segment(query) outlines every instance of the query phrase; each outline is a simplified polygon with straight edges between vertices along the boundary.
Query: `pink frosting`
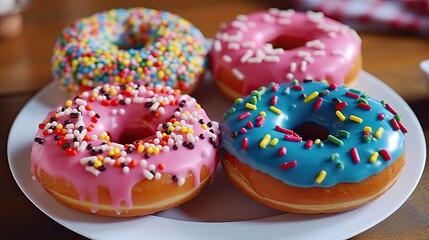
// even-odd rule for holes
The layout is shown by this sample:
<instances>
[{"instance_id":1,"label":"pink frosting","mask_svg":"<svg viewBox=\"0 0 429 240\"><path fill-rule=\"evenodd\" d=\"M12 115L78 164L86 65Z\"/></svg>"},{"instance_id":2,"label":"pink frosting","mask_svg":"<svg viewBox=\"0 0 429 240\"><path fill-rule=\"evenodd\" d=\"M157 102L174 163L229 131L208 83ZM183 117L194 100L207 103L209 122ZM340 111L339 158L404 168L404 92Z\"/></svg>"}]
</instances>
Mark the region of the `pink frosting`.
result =
<instances>
[{"instance_id":1,"label":"pink frosting","mask_svg":"<svg viewBox=\"0 0 429 240\"><path fill-rule=\"evenodd\" d=\"M240 15L234 20L224 25L215 37L210 57L211 68L215 77L219 74L220 69L229 69L240 80L244 81L243 95L247 95L253 90L273 82L290 82L295 79L301 81L305 79L322 80L328 77L336 84L343 85L346 76L352 67L354 59L361 53L361 40L355 31L345 25L326 17L321 12L311 12L303 13L292 10L285 10L271 9L267 11L258 12L247 15ZM291 49L285 49L280 46L274 46L270 43L281 38L283 42L289 39L299 40L301 46L295 46Z\"/></svg>"},{"instance_id":2,"label":"pink frosting","mask_svg":"<svg viewBox=\"0 0 429 240\"><path fill-rule=\"evenodd\" d=\"M78 192L80 200L90 200L94 205L98 205L97 190L99 186L107 187L113 200L112 207L119 209L123 201L129 209L133 206L131 194L132 187L138 182L146 178L155 181L165 173L173 175L172 181L176 181L179 187L183 185L189 171L194 175L194 187L200 186L200 169L204 164L212 174L217 166L218 143L218 123L210 120L195 99L187 95L182 95L168 87L163 88L159 86L152 88L131 83L123 87L106 85L81 94L74 100L69 100L50 112L39 127L31 153L32 171L35 176L35 166L38 165L38 171L44 171L50 176L67 180ZM119 143L124 132L132 132L145 139L130 143ZM89 143L92 143L93 154L90 150ZM100 161L94 164L98 158L93 156L98 156ZM131 145L132 151L128 151ZM101 149L104 151L94 152Z\"/></svg>"}]
</instances>

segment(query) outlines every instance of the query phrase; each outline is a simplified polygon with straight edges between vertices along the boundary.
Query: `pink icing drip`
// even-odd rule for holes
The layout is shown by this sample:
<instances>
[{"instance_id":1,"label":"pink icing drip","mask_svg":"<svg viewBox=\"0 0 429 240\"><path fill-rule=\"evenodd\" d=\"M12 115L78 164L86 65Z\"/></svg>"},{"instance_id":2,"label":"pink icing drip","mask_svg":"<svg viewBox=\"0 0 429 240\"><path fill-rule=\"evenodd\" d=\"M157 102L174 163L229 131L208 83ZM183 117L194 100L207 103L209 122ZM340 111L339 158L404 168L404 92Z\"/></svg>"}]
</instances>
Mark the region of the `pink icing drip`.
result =
<instances>
[{"instance_id":1,"label":"pink icing drip","mask_svg":"<svg viewBox=\"0 0 429 240\"><path fill-rule=\"evenodd\" d=\"M216 78L221 68L234 69L242 74L244 83L243 95L249 94L253 90L273 82L289 82L293 79L303 80L308 79L322 80L329 76L335 84L342 85L347 74L353 66L353 60L361 53L361 41L355 31L344 25L324 16L319 13L304 13L289 11L272 10L272 11L257 12L246 16L241 16L226 25L216 36L211 54L212 70ZM304 40L306 45L283 51L277 49L281 53L271 54L263 49L267 42L282 37ZM252 62L259 53L264 52L266 56L275 56L278 60L268 60L257 63ZM225 62L225 56L232 60ZM314 40L323 44L314 44ZM252 54L246 53L251 50Z\"/></svg>"},{"instance_id":2,"label":"pink icing drip","mask_svg":"<svg viewBox=\"0 0 429 240\"><path fill-rule=\"evenodd\" d=\"M128 208L133 206L131 195L132 186L146 177L142 173L143 168L140 164L140 160L145 159L148 165L162 163L165 169L156 172L168 173L184 179L190 171L194 176L194 186L198 187L200 183L200 169L204 164L212 174L217 166L216 154L218 150L206 139L201 139L196 142L195 148L191 150L180 145L176 151L170 147L169 151L151 155L148 159L144 158L142 153L135 151L126 155L138 161L138 164L127 173L122 172L122 168L106 165L106 169L97 176L90 172L85 170L85 166L80 163L80 158L91 156L87 150L72 157L68 156L56 143L53 139L53 135L43 136L43 130L39 130L36 136L45 139L44 144L33 143L31 158L33 175L35 175L34 165L39 166L39 172L42 170L52 177L66 179L75 188L79 195L80 200L90 200L94 205L98 205L97 192L99 186L104 186L109 190L112 198L112 207L119 208L123 201ZM108 107L103 106L98 102L91 102L92 109L101 116L99 121L90 134L98 135L107 130L113 141L127 128L137 123L136 119L141 119L149 114L149 110L143 107L143 103L135 103L124 106ZM184 95L180 97L175 100L185 99L190 103L182 108L181 112L187 111L191 112L196 111L201 118L207 123L210 121L203 109L196 109L196 103L190 96ZM172 106L166 105L164 114L152 122L146 124L154 133L160 123L167 122L178 106ZM194 123L189 120L185 123L192 126L194 131L193 135L197 136L202 132L207 133L198 122ZM112 109L121 109L125 109L125 115L111 115ZM88 115L84 114L83 119L87 126L93 123ZM139 94L139 97L148 98L147 92ZM97 140L92 142L95 146L100 144L103 140ZM46 122L55 110L47 114ZM219 132L216 126L214 129L217 137ZM156 94L160 96L167 96L167 94ZM58 117L58 122L65 121Z\"/></svg>"}]
</instances>

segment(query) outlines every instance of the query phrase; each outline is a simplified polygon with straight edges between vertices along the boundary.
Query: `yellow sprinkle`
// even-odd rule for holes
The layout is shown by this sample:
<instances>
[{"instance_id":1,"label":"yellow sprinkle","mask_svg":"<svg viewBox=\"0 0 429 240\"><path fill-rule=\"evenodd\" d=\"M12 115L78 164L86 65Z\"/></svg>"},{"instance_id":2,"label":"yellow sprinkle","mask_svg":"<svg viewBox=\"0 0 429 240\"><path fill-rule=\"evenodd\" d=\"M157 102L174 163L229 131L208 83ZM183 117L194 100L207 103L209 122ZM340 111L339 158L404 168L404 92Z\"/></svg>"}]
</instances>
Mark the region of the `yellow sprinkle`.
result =
<instances>
[{"instance_id":1,"label":"yellow sprinkle","mask_svg":"<svg viewBox=\"0 0 429 240\"><path fill-rule=\"evenodd\" d=\"M252 110L257 110L257 109L256 105L250 103L246 103L245 107Z\"/></svg>"},{"instance_id":2,"label":"yellow sprinkle","mask_svg":"<svg viewBox=\"0 0 429 240\"><path fill-rule=\"evenodd\" d=\"M177 126L181 123L179 121L175 121L173 124L173 126Z\"/></svg>"},{"instance_id":3,"label":"yellow sprinkle","mask_svg":"<svg viewBox=\"0 0 429 240\"><path fill-rule=\"evenodd\" d=\"M158 147L154 147L153 150L153 154L158 154L160 150Z\"/></svg>"},{"instance_id":4,"label":"yellow sprinkle","mask_svg":"<svg viewBox=\"0 0 429 240\"><path fill-rule=\"evenodd\" d=\"M100 161L101 161L105 158L101 155L97 155L97 159Z\"/></svg>"},{"instance_id":5,"label":"yellow sprinkle","mask_svg":"<svg viewBox=\"0 0 429 240\"><path fill-rule=\"evenodd\" d=\"M354 115L350 115L349 119L353 121L358 123L362 123L363 121L363 119Z\"/></svg>"},{"instance_id":6,"label":"yellow sprinkle","mask_svg":"<svg viewBox=\"0 0 429 240\"><path fill-rule=\"evenodd\" d=\"M270 106L270 110L277 114L281 114L282 113L281 110L273 106Z\"/></svg>"},{"instance_id":7,"label":"yellow sprinkle","mask_svg":"<svg viewBox=\"0 0 429 240\"><path fill-rule=\"evenodd\" d=\"M370 159L369 159L371 163L373 163L377 161L379 154L378 152L373 152L371 156L370 155Z\"/></svg>"},{"instance_id":8,"label":"yellow sprinkle","mask_svg":"<svg viewBox=\"0 0 429 240\"><path fill-rule=\"evenodd\" d=\"M315 98L319 95L319 92L315 91L314 92L307 96L304 100L305 103L307 103L314 99Z\"/></svg>"},{"instance_id":9,"label":"yellow sprinkle","mask_svg":"<svg viewBox=\"0 0 429 240\"><path fill-rule=\"evenodd\" d=\"M186 126L182 126L181 128L181 132L184 133L188 132L187 131L187 127Z\"/></svg>"},{"instance_id":10,"label":"yellow sprinkle","mask_svg":"<svg viewBox=\"0 0 429 240\"><path fill-rule=\"evenodd\" d=\"M262 140L261 140L260 144L259 144L261 148L265 148L269 141L270 141L271 137L271 136L270 134L266 134Z\"/></svg>"},{"instance_id":11,"label":"yellow sprinkle","mask_svg":"<svg viewBox=\"0 0 429 240\"><path fill-rule=\"evenodd\" d=\"M374 135L375 138L379 139L381 138L384 131L384 128L383 127L379 127L376 131Z\"/></svg>"},{"instance_id":12,"label":"yellow sprinkle","mask_svg":"<svg viewBox=\"0 0 429 240\"><path fill-rule=\"evenodd\" d=\"M67 100L65 104L67 108L68 107L71 107L73 103L72 100Z\"/></svg>"},{"instance_id":13,"label":"yellow sprinkle","mask_svg":"<svg viewBox=\"0 0 429 240\"><path fill-rule=\"evenodd\" d=\"M209 127L205 124L202 124L201 127L205 130L209 129L207 128Z\"/></svg>"},{"instance_id":14,"label":"yellow sprinkle","mask_svg":"<svg viewBox=\"0 0 429 240\"><path fill-rule=\"evenodd\" d=\"M342 121L344 122L346 118L345 117L340 111L336 111L335 113L338 118Z\"/></svg>"},{"instance_id":15,"label":"yellow sprinkle","mask_svg":"<svg viewBox=\"0 0 429 240\"><path fill-rule=\"evenodd\" d=\"M190 115L190 112L188 111L183 112L188 116Z\"/></svg>"},{"instance_id":16,"label":"yellow sprinkle","mask_svg":"<svg viewBox=\"0 0 429 240\"><path fill-rule=\"evenodd\" d=\"M323 170L322 169L318 175L315 180L316 182L316 183L320 184L325 178L327 174L326 171Z\"/></svg>"},{"instance_id":17,"label":"yellow sprinkle","mask_svg":"<svg viewBox=\"0 0 429 240\"><path fill-rule=\"evenodd\" d=\"M173 132L175 128L175 127L171 125L172 126L170 126L166 129L171 132Z\"/></svg>"},{"instance_id":18,"label":"yellow sprinkle","mask_svg":"<svg viewBox=\"0 0 429 240\"><path fill-rule=\"evenodd\" d=\"M320 139L316 139L314 142L314 144L318 144L322 141Z\"/></svg>"},{"instance_id":19,"label":"yellow sprinkle","mask_svg":"<svg viewBox=\"0 0 429 240\"><path fill-rule=\"evenodd\" d=\"M113 156L115 154L113 150L111 150L108 152L108 156Z\"/></svg>"},{"instance_id":20,"label":"yellow sprinkle","mask_svg":"<svg viewBox=\"0 0 429 240\"><path fill-rule=\"evenodd\" d=\"M193 134L194 133L193 128L188 128L187 131L187 133Z\"/></svg>"},{"instance_id":21,"label":"yellow sprinkle","mask_svg":"<svg viewBox=\"0 0 429 240\"><path fill-rule=\"evenodd\" d=\"M260 114L260 116L265 117L266 116L266 112L265 111L261 111Z\"/></svg>"},{"instance_id":22,"label":"yellow sprinkle","mask_svg":"<svg viewBox=\"0 0 429 240\"><path fill-rule=\"evenodd\" d=\"M278 138L275 138L270 141L270 145L273 146L277 145L278 141L279 141Z\"/></svg>"},{"instance_id":23,"label":"yellow sprinkle","mask_svg":"<svg viewBox=\"0 0 429 240\"><path fill-rule=\"evenodd\" d=\"M196 109L199 110L201 109L201 105L200 104L196 104Z\"/></svg>"},{"instance_id":24,"label":"yellow sprinkle","mask_svg":"<svg viewBox=\"0 0 429 240\"><path fill-rule=\"evenodd\" d=\"M59 123L56 125L56 129L62 129L63 127L64 126L60 123Z\"/></svg>"},{"instance_id":25,"label":"yellow sprinkle","mask_svg":"<svg viewBox=\"0 0 429 240\"><path fill-rule=\"evenodd\" d=\"M139 145L137 149L138 152L141 153L143 152L145 147L143 145Z\"/></svg>"},{"instance_id":26,"label":"yellow sprinkle","mask_svg":"<svg viewBox=\"0 0 429 240\"><path fill-rule=\"evenodd\" d=\"M148 147L150 148L147 148L146 152L149 154L152 154L154 150L152 147Z\"/></svg>"},{"instance_id":27,"label":"yellow sprinkle","mask_svg":"<svg viewBox=\"0 0 429 240\"><path fill-rule=\"evenodd\" d=\"M365 126L364 128L364 132L368 132L371 133L372 132L372 128L369 126Z\"/></svg>"},{"instance_id":28,"label":"yellow sprinkle","mask_svg":"<svg viewBox=\"0 0 429 240\"><path fill-rule=\"evenodd\" d=\"M96 169L97 168L101 166L102 166L102 162L98 160L94 162L93 165Z\"/></svg>"}]
</instances>

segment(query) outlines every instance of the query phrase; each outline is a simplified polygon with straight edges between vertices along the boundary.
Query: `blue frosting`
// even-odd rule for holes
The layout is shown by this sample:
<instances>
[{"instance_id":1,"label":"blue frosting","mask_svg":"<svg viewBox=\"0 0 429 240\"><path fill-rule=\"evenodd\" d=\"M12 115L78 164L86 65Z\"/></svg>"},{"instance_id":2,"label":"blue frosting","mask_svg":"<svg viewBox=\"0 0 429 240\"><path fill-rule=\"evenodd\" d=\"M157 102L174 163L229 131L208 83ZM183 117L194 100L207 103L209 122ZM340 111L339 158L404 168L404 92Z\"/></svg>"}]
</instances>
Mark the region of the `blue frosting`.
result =
<instances>
[{"instance_id":1,"label":"blue frosting","mask_svg":"<svg viewBox=\"0 0 429 240\"><path fill-rule=\"evenodd\" d=\"M322 82L307 82L299 84L295 83L278 85L272 84L266 88L261 88L243 99L238 99L225 115L225 119L221 123L222 147L240 161L272 176L290 185L302 187L330 187L340 183L356 183L380 172L394 162L404 151L406 128L400 123L400 115L396 113L394 109L388 109L385 102L374 100L366 94L353 89L335 86ZM307 148L305 140L297 142L284 139L286 134L276 129L276 125L291 130L304 123L313 123L327 130L334 138L325 139L318 143L314 142L311 148ZM336 113L336 107L339 102L347 102L346 106L339 110L346 119L342 122ZM256 123L262 112L265 117L262 127L257 127ZM259 145L267 133L270 138L264 149ZM351 148L356 148L360 161L356 161L351 152ZM276 109L270 110L273 96L277 96ZM243 149L243 138L247 138L247 150ZM286 148L286 153L282 156L278 153L282 147ZM280 168L283 164L292 162L289 168ZM375 134L380 127L384 130L380 136ZM314 91L319 95L313 98L309 97ZM251 114L240 121L246 112ZM252 129L247 125L248 121L252 122ZM350 115L358 117L351 121ZM275 138L279 139L277 143L271 142ZM365 126L369 126L371 130L367 129L363 131ZM320 108L314 106L321 102ZM308 104L303 101L307 96ZM246 103L254 104L246 107Z\"/></svg>"}]
</instances>

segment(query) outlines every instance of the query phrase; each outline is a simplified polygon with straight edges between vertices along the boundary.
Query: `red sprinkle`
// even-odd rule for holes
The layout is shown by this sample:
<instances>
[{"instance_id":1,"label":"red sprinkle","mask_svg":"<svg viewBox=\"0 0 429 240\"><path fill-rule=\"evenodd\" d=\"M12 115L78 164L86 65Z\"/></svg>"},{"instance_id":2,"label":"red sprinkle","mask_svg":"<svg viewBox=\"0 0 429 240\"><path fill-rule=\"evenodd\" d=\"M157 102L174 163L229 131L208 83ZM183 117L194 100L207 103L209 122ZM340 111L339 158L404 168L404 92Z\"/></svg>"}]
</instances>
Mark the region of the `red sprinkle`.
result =
<instances>
[{"instance_id":1,"label":"red sprinkle","mask_svg":"<svg viewBox=\"0 0 429 240\"><path fill-rule=\"evenodd\" d=\"M403 133L407 133L408 131L406 127L405 127L401 121L397 121L398 124L400 128Z\"/></svg>"},{"instance_id":2,"label":"red sprinkle","mask_svg":"<svg viewBox=\"0 0 429 240\"><path fill-rule=\"evenodd\" d=\"M271 89L273 92L277 92L279 88L279 84L274 84Z\"/></svg>"},{"instance_id":3,"label":"red sprinkle","mask_svg":"<svg viewBox=\"0 0 429 240\"><path fill-rule=\"evenodd\" d=\"M347 102L343 101L344 102L341 102L335 106L335 109L338 111L342 109L347 106Z\"/></svg>"},{"instance_id":4,"label":"red sprinkle","mask_svg":"<svg viewBox=\"0 0 429 240\"><path fill-rule=\"evenodd\" d=\"M41 123L38 125L39 129L44 129L46 125L42 123Z\"/></svg>"},{"instance_id":5,"label":"red sprinkle","mask_svg":"<svg viewBox=\"0 0 429 240\"><path fill-rule=\"evenodd\" d=\"M351 92L346 92L346 96L357 99L359 99L359 95L355 93Z\"/></svg>"},{"instance_id":6,"label":"red sprinkle","mask_svg":"<svg viewBox=\"0 0 429 240\"><path fill-rule=\"evenodd\" d=\"M250 121L248 121L247 124L246 124L249 129L252 129L253 127L253 123Z\"/></svg>"},{"instance_id":7,"label":"red sprinkle","mask_svg":"<svg viewBox=\"0 0 429 240\"><path fill-rule=\"evenodd\" d=\"M400 128L399 124L398 123L395 118L392 118L391 121L392 125L395 130L399 130Z\"/></svg>"},{"instance_id":8,"label":"red sprinkle","mask_svg":"<svg viewBox=\"0 0 429 240\"><path fill-rule=\"evenodd\" d=\"M337 89L337 85L334 83L330 83L329 86L331 90L336 90Z\"/></svg>"},{"instance_id":9,"label":"red sprinkle","mask_svg":"<svg viewBox=\"0 0 429 240\"><path fill-rule=\"evenodd\" d=\"M297 165L297 161L295 160L294 160L290 162L286 162L282 164L279 166L280 170L283 170L288 169L294 167Z\"/></svg>"},{"instance_id":10,"label":"red sprinkle","mask_svg":"<svg viewBox=\"0 0 429 240\"><path fill-rule=\"evenodd\" d=\"M312 145L313 145L313 141L311 140L307 140L305 146L305 148L310 149L311 149Z\"/></svg>"},{"instance_id":11,"label":"red sprinkle","mask_svg":"<svg viewBox=\"0 0 429 240\"><path fill-rule=\"evenodd\" d=\"M313 108L314 110L318 110L320 107L323 101L323 100L320 96L316 101Z\"/></svg>"},{"instance_id":12,"label":"red sprinkle","mask_svg":"<svg viewBox=\"0 0 429 240\"><path fill-rule=\"evenodd\" d=\"M242 148L243 150L247 150L248 148L248 141L247 137L244 137L242 140Z\"/></svg>"},{"instance_id":13,"label":"red sprinkle","mask_svg":"<svg viewBox=\"0 0 429 240\"><path fill-rule=\"evenodd\" d=\"M300 91L303 91L303 87L300 85L294 85L293 84L292 89Z\"/></svg>"},{"instance_id":14,"label":"red sprinkle","mask_svg":"<svg viewBox=\"0 0 429 240\"><path fill-rule=\"evenodd\" d=\"M261 116L258 116L256 122L256 126L258 127L262 127L265 121L265 117Z\"/></svg>"},{"instance_id":15,"label":"red sprinkle","mask_svg":"<svg viewBox=\"0 0 429 240\"><path fill-rule=\"evenodd\" d=\"M284 139L288 141L298 142L302 141L302 138L297 136L290 135L286 135L285 134Z\"/></svg>"},{"instance_id":16,"label":"red sprinkle","mask_svg":"<svg viewBox=\"0 0 429 240\"><path fill-rule=\"evenodd\" d=\"M247 129L243 127L240 129L240 133L243 134L247 132Z\"/></svg>"},{"instance_id":17,"label":"red sprinkle","mask_svg":"<svg viewBox=\"0 0 429 240\"><path fill-rule=\"evenodd\" d=\"M392 114L396 115L397 113L398 112L394 109L393 108L391 105L386 103L385 106Z\"/></svg>"},{"instance_id":18,"label":"red sprinkle","mask_svg":"<svg viewBox=\"0 0 429 240\"><path fill-rule=\"evenodd\" d=\"M49 134L48 130L44 130L43 133L44 136L50 135Z\"/></svg>"},{"instance_id":19,"label":"red sprinkle","mask_svg":"<svg viewBox=\"0 0 429 240\"><path fill-rule=\"evenodd\" d=\"M238 116L238 120L240 121L250 116L251 115L250 112L245 112L243 113Z\"/></svg>"},{"instance_id":20,"label":"red sprinkle","mask_svg":"<svg viewBox=\"0 0 429 240\"><path fill-rule=\"evenodd\" d=\"M358 154L357 148L354 147L350 149L350 153L352 157L354 163L359 163L360 161L359 152Z\"/></svg>"},{"instance_id":21,"label":"red sprinkle","mask_svg":"<svg viewBox=\"0 0 429 240\"><path fill-rule=\"evenodd\" d=\"M108 100L103 100L102 99L101 104L105 106L109 106L110 105L110 101Z\"/></svg>"},{"instance_id":22,"label":"red sprinkle","mask_svg":"<svg viewBox=\"0 0 429 240\"><path fill-rule=\"evenodd\" d=\"M379 113L378 116L379 121L380 120L384 120L384 114L383 113Z\"/></svg>"},{"instance_id":23,"label":"red sprinkle","mask_svg":"<svg viewBox=\"0 0 429 240\"><path fill-rule=\"evenodd\" d=\"M278 152L278 153L280 156L284 156L286 153L286 147L282 146L282 148L281 146Z\"/></svg>"},{"instance_id":24,"label":"red sprinkle","mask_svg":"<svg viewBox=\"0 0 429 240\"><path fill-rule=\"evenodd\" d=\"M276 125L275 130L276 130L283 133L288 134L293 134L293 131L282 127L278 125Z\"/></svg>"},{"instance_id":25,"label":"red sprinkle","mask_svg":"<svg viewBox=\"0 0 429 240\"><path fill-rule=\"evenodd\" d=\"M276 95L272 97L270 101L270 104L273 106L277 104L278 96Z\"/></svg>"},{"instance_id":26,"label":"red sprinkle","mask_svg":"<svg viewBox=\"0 0 429 240\"><path fill-rule=\"evenodd\" d=\"M94 116L94 117L91 118L92 122L97 123L98 122L98 118Z\"/></svg>"},{"instance_id":27,"label":"red sprinkle","mask_svg":"<svg viewBox=\"0 0 429 240\"><path fill-rule=\"evenodd\" d=\"M371 106L362 102L359 102L358 106L367 110L371 110L373 108Z\"/></svg>"},{"instance_id":28,"label":"red sprinkle","mask_svg":"<svg viewBox=\"0 0 429 240\"><path fill-rule=\"evenodd\" d=\"M71 156L75 156L77 153L77 151L72 148L66 148L65 150L67 154Z\"/></svg>"},{"instance_id":29,"label":"red sprinkle","mask_svg":"<svg viewBox=\"0 0 429 240\"><path fill-rule=\"evenodd\" d=\"M391 160L391 156L390 155L387 151L386 149L382 149L381 151L380 149L380 154L386 161L390 161Z\"/></svg>"}]
</instances>

